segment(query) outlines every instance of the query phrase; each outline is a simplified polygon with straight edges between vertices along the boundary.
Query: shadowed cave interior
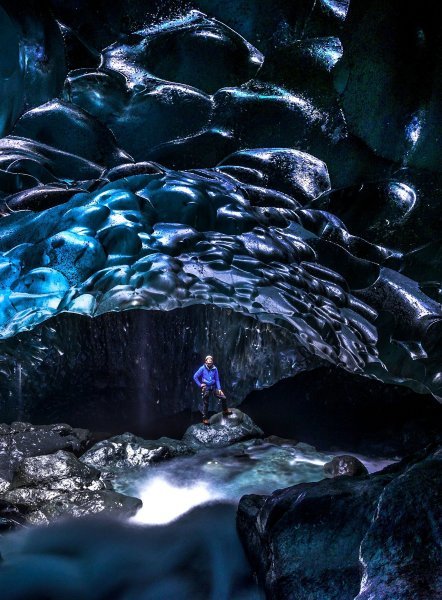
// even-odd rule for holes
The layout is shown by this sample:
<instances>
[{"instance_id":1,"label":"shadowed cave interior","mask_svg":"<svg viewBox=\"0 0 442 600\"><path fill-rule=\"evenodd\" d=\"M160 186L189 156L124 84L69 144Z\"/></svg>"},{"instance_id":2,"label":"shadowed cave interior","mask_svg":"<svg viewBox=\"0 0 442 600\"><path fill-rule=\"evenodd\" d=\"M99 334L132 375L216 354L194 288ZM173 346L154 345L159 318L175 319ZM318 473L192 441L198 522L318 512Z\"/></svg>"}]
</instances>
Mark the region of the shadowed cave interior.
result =
<instances>
[{"instance_id":1,"label":"shadowed cave interior","mask_svg":"<svg viewBox=\"0 0 442 600\"><path fill-rule=\"evenodd\" d=\"M441 596L442 322L441 239L442 41L436 2L393 0L114 0L0 0L0 587L2 600L163 600L167 598L233 600L432 600ZM201 392L192 377L208 353L213 355L230 411L227 415L211 397L208 423L201 423Z\"/></svg>"}]
</instances>

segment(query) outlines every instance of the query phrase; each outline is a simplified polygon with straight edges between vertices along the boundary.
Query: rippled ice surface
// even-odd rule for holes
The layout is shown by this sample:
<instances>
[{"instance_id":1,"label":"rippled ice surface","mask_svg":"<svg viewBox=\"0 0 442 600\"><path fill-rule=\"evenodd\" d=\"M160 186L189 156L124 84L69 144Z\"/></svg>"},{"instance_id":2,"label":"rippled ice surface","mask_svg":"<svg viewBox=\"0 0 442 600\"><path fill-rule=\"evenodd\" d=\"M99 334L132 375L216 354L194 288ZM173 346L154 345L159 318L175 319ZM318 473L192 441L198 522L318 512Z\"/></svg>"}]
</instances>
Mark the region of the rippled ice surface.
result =
<instances>
[{"instance_id":1,"label":"rippled ice surface","mask_svg":"<svg viewBox=\"0 0 442 600\"><path fill-rule=\"evenodd\" d=\"M193 456L176 458L150 466L140 471L134 471L118 476L114 483L116 490L141 498L144 506L134 518L138 523L159 524L170 522L194 507L206 503L216 501L230 502L236 504L244 494L268 494L278 489L304 482L314 482L324 478L323 465L331 459L333 455L319 452L307 444L287 445L282 446L254 440L233 445L227 448L201 451ZM384 461L370 461L359 456L371 472L389 464Z\"/></svg>"}]
</instances>

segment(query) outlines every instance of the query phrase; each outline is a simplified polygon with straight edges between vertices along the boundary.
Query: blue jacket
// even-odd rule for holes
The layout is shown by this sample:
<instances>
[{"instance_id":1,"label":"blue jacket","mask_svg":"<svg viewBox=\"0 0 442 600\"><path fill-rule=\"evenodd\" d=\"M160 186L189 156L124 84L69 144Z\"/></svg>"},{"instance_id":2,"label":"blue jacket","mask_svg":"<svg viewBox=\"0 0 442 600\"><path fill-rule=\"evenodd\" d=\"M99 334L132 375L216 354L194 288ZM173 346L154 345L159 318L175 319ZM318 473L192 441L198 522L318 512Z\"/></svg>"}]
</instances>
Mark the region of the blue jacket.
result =
<instances>
[{"instance_id":1,"label":"blue jacket","mask_svg":"<svg viewBox=\"0 0 442 600\"><path fill-rule=\"evenodd\" d=\"M216 366L214 366L210 369L204 364L196 371L193 377L195 382L199 387L203 382L208 386L216 386L216 389L221 389L218 371Z\"/></svg>"}]
</instances>

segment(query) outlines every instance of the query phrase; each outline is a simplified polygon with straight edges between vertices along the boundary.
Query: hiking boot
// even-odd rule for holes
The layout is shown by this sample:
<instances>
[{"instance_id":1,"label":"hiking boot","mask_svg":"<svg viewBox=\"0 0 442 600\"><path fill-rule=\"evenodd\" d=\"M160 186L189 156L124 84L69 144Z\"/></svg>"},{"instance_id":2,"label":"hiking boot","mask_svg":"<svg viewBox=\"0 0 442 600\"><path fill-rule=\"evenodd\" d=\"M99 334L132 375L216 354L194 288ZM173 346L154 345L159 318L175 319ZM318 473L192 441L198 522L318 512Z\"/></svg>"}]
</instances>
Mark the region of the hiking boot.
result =
<instances>
[{"instance_id":1,"label":"hiking boot","mask_svg":"<svg viewBox=\"0 0 442 600\"><path fill-rule=\"evenodd\" d=\"M226 416L231 415L234 413L228 409L227 408L224 412L223 410L223 415Z\"/></svg>"},{"instance_id":2,"label":"hiking boot","mask_svg":"<svg viewBox=\"0 0 442 600\"><path fill-rule=\"evenodd\" d=\"M202 422L204 425L208 425L210 424L209 419L204 418L202 421Z\"/></svg>"}]
</instances>

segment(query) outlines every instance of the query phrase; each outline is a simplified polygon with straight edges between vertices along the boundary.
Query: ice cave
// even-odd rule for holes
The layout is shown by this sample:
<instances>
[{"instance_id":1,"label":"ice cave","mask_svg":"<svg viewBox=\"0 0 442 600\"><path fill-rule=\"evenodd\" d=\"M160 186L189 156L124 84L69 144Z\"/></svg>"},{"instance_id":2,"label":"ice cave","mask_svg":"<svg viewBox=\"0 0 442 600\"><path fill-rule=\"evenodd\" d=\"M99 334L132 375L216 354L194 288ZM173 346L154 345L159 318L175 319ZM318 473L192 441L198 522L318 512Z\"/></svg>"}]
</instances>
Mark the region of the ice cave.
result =
<instances>
[{"instance_id":1,"label":"ice cave","mask_svg":"<svg viewBox=\"0 0 442 600\"><path fill-rule=\"evenodd\" d=\"M435 0L183 0L0 0L0 599L9 600L436 600L442 593L442 37Z\"/></svg>"}]
</instances>

